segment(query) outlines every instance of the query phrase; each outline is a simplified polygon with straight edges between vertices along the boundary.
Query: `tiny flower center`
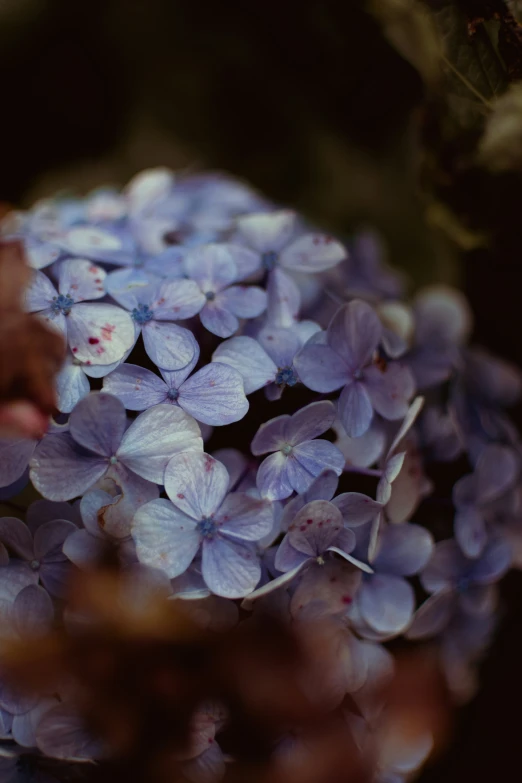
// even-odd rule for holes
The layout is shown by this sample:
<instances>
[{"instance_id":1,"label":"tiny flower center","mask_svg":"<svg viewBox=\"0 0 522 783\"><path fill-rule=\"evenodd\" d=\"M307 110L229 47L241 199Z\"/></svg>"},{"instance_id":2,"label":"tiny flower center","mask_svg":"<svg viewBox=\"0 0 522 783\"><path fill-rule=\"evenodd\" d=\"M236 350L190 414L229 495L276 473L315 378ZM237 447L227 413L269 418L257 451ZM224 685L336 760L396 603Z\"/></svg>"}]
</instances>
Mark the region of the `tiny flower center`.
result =
<instances>
[{"instance_id":1,"label":"tiny flower center","mask_svg":"<svg viewBox=\"0 0 522 783\"><path fill-rule=\"evenodd\" d=\"M30 566L33 571L37 571L40 567L40 562L36 559L31 561Z\"/></svg>"},{"instance_id":2,"label":"tiny flower center","mask_svg":"<svg viewBox=\"0 0 522 783\"><path fill-rule=\"evenodd\" d=\"M363 377L363 373L362 369L356 369L353 374L354 381L355 380L361 380Z\"/></svg>"},{"instance_id":3,"label":"tiny flower center","mask_svg":"<svg viewBox=\"0 0 522 783\"><path fill-rule=\"evenodd\" d=\"M325 563L323 556L322 557L321 555L316 558L316 563L317 561L318 565L323 566Z\"/></svg>"},{"instance_id":4,"label":"tiny flower center","mask_svg":"<svg viewBox=\"0 0 522 783\"><path fill-rule=\"evenodd\" d=\"M116 456L111 456L109 462L112 466L113 465L117 464L118 460Z\"/></svg>"},{"instance_id":5,"label":"tiny flower center","mask_svg":"<svg viewBox=\"0 0 522 783\"><path fill-rule=\"evenodd\" d=\"M153 310L149 306L145 304L140 304L135 308L133 309L131 315L134 321L139 324L144 324L152 320L154 316Z\"/></svg>"},{"instance_id":6,"label":"tiny flower center","mask_svg":"<svg viewBox=\"0 0 522 783\"><path fill-rule=\"evenodd\" d=\"M292 366L286 366L288 367L279 368L275 378L276 385L281 386L293 386L297 383L298 379L297 375L295 371Z\"/></svg>"},{"instance_id":7,"label":"tiny flower center","mask_svg":"<svg viewBox=\"0 0 522 783\"><path fill-rule=\"evenodd\" d=\"M68 315L71 309L74 304L74 300L68 295L59 294L57 297L53 297L53 301L51 305L51 311L56 314L61 313L64 315Z\"/></svg>"},{"instance_id":8,"label":"tiny flower center","mask_svg":"<svg viewBox=\"0 0 522 783\"><path fill-rule=\"evenodd\" d=\"M217 527L213 519L209 517L203 519L198 523L197 528L198 533L204 538L208 540L213 539L217 531Z\"/></svg>"},{"instance_id":9,"label":"tiny flower center","mask_svg":"<svg viewBox=\"0 0 522 783\"><path fill-rule=\"evenodd\" d=\"M280 450L285 456L289 456L292 452L293 448L290 444L283 444L280 449Z\"/></svg>"},{"instance_id":10,"label":"tiny flower center","mask_svg":"<svg viewBox=\"0 0 522 783\"><path fill-rule=\"evenodd\" d=\"M215 300L216 296L215 292L211 291L207 291L205 294L207 301L211 301Z\"/></svg>"},{"instance_id":11,"label":"tiny flower center","mask_svg":"<svg viewBox=\"0 0 522 783\"><path fill-rule=\"evenodd\" d=\"M179 397L179 393L178 389L172 388L171 387L168 391L167 395L168 399L172 401L176 401Z\"/></svg>"},{"instance_id":12,"label":"tiny flower center","mask_svg":"<svg viewBox=\"0 0 522 783\"><path fill-rule=\"evenodd\" d=\"M278 254L274 251L268 251L263 253L261 257L261 261L262 265L265 270L269 271L273 270L276 265L278 258Z\"/></svg>"}]
</instances>

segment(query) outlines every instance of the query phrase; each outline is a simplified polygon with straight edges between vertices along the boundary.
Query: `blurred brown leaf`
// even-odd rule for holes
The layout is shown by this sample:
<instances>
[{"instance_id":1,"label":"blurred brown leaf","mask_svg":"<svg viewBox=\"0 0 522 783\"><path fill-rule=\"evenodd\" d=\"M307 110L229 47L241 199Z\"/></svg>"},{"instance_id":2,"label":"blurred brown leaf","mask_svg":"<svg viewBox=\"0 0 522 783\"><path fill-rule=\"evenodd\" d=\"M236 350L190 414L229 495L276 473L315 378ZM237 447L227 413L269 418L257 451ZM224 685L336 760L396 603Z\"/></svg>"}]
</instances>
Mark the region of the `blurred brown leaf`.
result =
<instances>
[{"instance_id":1,"label":"blurred brown leaf","mask_svg":"<svg viewBox=\"0 0 522 783\"><path fill-rule=\"evenodd\" d=\"M24 312L22 302L23 292L30 278L30 270L26 263L21 242L0 242L0 434L4 436L12 434L38 438L45 430L47 425L47 417L56 408L53 381L65 354L64 340L58 333L46 327L42 321Z\"/></svg>"}]
</instances>

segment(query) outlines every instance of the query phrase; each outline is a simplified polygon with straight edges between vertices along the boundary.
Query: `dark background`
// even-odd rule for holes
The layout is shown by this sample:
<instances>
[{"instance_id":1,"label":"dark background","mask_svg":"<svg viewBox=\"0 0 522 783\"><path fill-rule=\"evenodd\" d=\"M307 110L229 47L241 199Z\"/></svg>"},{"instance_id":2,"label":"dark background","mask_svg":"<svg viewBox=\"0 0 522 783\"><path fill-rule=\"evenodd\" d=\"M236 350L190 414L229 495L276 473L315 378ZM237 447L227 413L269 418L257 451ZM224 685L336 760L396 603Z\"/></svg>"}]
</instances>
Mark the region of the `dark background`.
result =
<instances>
[{"instance_id":1,"label":"dark background","mask_svg":"<svg viewBox=\"0 0 522 783\"><path fill-rule=\"evenodd\" d=\"M115 0L65 3L40 0L4 0L0 5L0 201L21 206L63 187L83 192L99 184L124 182L137 170L151 165L224 167L253 181L272 197L300 208L319 222L345 232L368 219L380 227L388 240L393 264L405 267L415 282L445 278L458 280L469 298L476 318L475 340L522 366L521 251L522 185L519 173L490 180L470 168L447 184L447 200L477 228L489 227L493 238L487 247L442 255L440 237L419 230L420 198L410 179L418 143L436 143L440 106L426 103L426 88L417 70L390 46L374 20L355 3L300 3L298 14L280 3L265 2L261 10L251 11L248 3L178 2ZM505 615L490 657L483 663L481 693L461 711L454 741L446 755L424 772L424 782L512 780L519 776L520 732L519 705L522 701L522 576L513 572L503 584ZM457 150L448 150L448 168L471 140L463 138ZM369 196L359 201L350 195L370 180ZM412 136L412 121L420 131ZM360 163L372 159L368 170Z\"/></svg>"}]
</instances>

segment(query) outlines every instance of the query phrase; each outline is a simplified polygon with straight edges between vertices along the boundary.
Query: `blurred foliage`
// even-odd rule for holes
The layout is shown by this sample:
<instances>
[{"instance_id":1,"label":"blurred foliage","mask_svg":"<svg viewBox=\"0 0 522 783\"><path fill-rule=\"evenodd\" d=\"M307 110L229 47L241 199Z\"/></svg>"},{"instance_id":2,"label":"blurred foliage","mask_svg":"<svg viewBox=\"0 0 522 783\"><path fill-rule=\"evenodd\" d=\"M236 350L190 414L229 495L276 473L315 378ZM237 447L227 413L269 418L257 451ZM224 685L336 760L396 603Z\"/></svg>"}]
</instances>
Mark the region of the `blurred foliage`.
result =
<instances>
[{"instance_id":1,"label":"blurred foliage","mask_svg":"<svg viewBox=\"0 0 522 783\"><path fill-rule=\"evenodd\" d=\"M252 182L276 201L293 206L327 228L344 236L369 223L377 227L387 240L392 263L405 268L416 282L455 280L459 254L501 241L504 249L518 241L519 175L492 160L496 153L490 137L503 138L494 114L509 111L499 100L522 75L522 28L517 21L518 3L499 0L304 0L298 7L270 0L260 4L179 0L99 0L73 9L63 0L26 0L22 7L8 2L0 19L0 68L16 77L6 81L5 103L12 108L12 119L2 127L7 199L36 173L72 161L97 159L97 166L84 165L67 181L92 186L96 180L126 179L139 167L167 163L223 168ZM510 102L511 124L515 128L518 115L516 102ZM52 117L34 132L34 118ZM100 154L110 148L114 151L100 164Z\"/></svg>"}]
</instances>

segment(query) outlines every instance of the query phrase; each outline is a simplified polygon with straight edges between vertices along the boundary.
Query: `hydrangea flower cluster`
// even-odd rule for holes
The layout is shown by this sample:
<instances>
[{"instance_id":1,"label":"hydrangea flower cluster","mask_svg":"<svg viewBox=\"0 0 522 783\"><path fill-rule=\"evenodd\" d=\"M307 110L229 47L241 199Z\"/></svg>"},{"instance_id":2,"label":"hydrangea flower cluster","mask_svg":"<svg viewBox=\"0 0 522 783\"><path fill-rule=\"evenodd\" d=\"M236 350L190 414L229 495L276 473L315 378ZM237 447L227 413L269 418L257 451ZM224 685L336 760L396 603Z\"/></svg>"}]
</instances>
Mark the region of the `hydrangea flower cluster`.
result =
<instances>
[{"instance_id":1,"label":"hydrangea flower cluster","mask_svg":"<svg viewBox=\"0 0 522 783\"><path fill-rule=\"evenodd\" d=\"M373 680L389 676L394 664L386 643L401 636L435 643L450 687L460 700L473 694L475 670L496 626L497 584L510 567L522 567L521 442L505 411L522 393L522 376L514 367L468 344L472 317L460 293L435 285L407 300L404 280L385 265L377 239L369 232L343 242L319 232L293 212L267 202L244 185L219 175L179 176L161 168L138 174L122 192L105 188L82 199L58 198L36 204L29 212L7 215L0 229L5 236L21 238L34 271L25 307L65 336L69 353L57 380L58 413L41 441L0 441L0 491L7 508L30 481L40 496L24 513L0 518L0 599L3 637L37 638L54 622L71 622L64 600L72 570L93 568L110 545L125 570L161 582L171 599L212 606L212 622L223 627L248 620L249 612L271 611L298 631L303 623L330 622L337 641L337 664L324 675L331 706L337 707L349 693L370 732L376 708L367 695ZM13 782L31 754L74 761L100 758L101 744L82 727L70 704L70 688L29 700L0 676L1 769ZM224 773L225 758L216 739L227 718L219 704L203 704L194 722L205 726L184 766L189 781L218 781ZM430 744L406 748L399 766L379 769L376 780L400 782L422 764ZM436 480L443 462L455 473L452 495L441 497Z\"/></svg>"}]
</instances>

